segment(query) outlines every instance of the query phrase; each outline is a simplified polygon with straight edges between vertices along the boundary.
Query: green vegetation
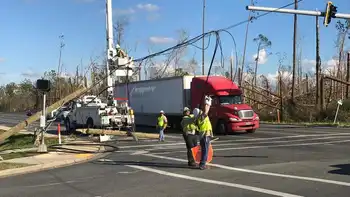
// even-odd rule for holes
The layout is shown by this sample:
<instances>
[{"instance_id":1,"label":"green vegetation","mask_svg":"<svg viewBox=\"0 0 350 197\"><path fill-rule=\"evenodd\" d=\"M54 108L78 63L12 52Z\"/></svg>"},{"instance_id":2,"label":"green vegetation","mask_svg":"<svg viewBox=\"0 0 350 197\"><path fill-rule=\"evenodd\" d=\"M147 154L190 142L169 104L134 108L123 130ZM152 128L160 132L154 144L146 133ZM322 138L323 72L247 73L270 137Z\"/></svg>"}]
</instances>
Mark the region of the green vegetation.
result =
<instances>
[{"instance_id":1,"label":"green vegetation","mask_svg":"<svg viewBox=\"0 0 350 197\"><path fill-rule=\"evenodd\" d=\"M33 165L34 164L30 164L16 163L9 163L4 162L0 163L0 170L5 170L9 169L18 168L25 167Z\"/></svg>"},{"instance_id":2,"label":"green vegetation","mask_svg":"<svg viewBox=\"0 0 350 197\"><path fill-rule=\"evenodd\" d=\"M40 154L42 153L32 152L13 152L15 153L1 154L0 155L3 159L4 160L17 159L15 158L28 157L35 156Z\"/></svg>"},{"instance_id":3,"label":"green vegetation","mask_svg":"<svg viewBox=\"0 0 350 197\"><path fill-rule=\"evenodd\" d=\"M34 135L30 134L17 134L19 135L14 135L8 138L8 139L5 143L0 146L0 151L16 149L33 148L34 146ZM58 143L58 139L56 138L48 138L46 136L45 140L45 143L47 146L54 145Z\"/></svg>"}]
</instances>

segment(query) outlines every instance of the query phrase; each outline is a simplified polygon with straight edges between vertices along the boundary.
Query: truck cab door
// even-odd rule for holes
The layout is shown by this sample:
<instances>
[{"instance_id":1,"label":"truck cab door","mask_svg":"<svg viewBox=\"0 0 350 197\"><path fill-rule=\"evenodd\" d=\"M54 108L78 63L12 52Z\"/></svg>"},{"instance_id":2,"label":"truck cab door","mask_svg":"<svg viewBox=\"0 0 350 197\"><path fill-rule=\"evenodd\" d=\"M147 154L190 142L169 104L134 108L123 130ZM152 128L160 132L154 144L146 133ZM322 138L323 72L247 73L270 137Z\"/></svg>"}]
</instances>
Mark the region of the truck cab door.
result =
<instances>
[{"instance_id":1,"label":"truck cab door","mask_svg":"<svg viewBox=\"0 0 350 197\"><path fill-rule=\"evenodd\" d=\"M212 104L209 111L208 115L211 121L213 128L215 124L216 125L218 113L217 108L218 102L218 98L215 96L210 96L212 99Z\"/></svg>"}]
</instances>

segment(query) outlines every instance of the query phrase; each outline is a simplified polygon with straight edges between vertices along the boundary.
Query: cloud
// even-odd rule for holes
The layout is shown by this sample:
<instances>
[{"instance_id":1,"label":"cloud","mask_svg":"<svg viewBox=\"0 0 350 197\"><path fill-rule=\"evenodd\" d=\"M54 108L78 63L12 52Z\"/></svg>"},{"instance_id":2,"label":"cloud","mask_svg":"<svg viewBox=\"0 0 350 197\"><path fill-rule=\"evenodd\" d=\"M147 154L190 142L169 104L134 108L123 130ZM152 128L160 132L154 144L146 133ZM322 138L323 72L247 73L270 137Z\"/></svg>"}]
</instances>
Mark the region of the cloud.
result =
<instances>
[{"instance_id":1,"label":"cloud","mask_svg":"<svg viewBox=\"0 0 350 197\"><path fill-rule=\"evenodd\" d=\"M5 58L0 57L0 63L5 61Z\"/></svg>"},{"instance_id":2,"label":"cloud","mask_svg":"<svg viewBox=\"0 0 350 197\"><path fill-rule=\"evenodd\" d=\"M136 7L139 9L144 10L148 12L153 12L159 10L159 6L152 4L147 3L149 4L138 4Z\"/></svg>"},{"instance_id":3,"label":"cloud","mask_svg":"<svg viewBox=\"0 0 350 197\"><path fill-rule=\"evenodd\" d=\"M113 15L116 16L126 16L131 15L137 12L132 8L124 9L116 8L114 9L113 10Z\"/></svg>"},{"instance_id":4,"label":"cloud","mask_svg":"<svg viewBox=\"0 0 350 197\"><path fill-rule=\"evenodd\" d=\"M153 36L149 38L149 40L151 43L158 44L165 44L172 43L176 41L174 38L168 37L161 37Z\"/></svg>"},{"instance_id":5,"label":"cloud","mask_svg":"<svg viewBox=\"0 0 350 197\"><path fill-rule=\"evenodd\" d=\"M26 71L21 73L21 74L23 77L34 78L38 78L42 76L42 73L32 71L31 69L30 69Z\"/></svg>"},{"instance_id":6,"label":"cloud","mask_svg":"<svg viewBox=\"0 0 350 197\"><path fill-rule=\"evenodd\" d=\"M259 52L259 55L258 64L265 64L268 60L268 54L265 49L261 49ZM257 55L258 54L254 54L252 58L254 62L255 60L256 62Z\"/></svg>"}]
</instances>

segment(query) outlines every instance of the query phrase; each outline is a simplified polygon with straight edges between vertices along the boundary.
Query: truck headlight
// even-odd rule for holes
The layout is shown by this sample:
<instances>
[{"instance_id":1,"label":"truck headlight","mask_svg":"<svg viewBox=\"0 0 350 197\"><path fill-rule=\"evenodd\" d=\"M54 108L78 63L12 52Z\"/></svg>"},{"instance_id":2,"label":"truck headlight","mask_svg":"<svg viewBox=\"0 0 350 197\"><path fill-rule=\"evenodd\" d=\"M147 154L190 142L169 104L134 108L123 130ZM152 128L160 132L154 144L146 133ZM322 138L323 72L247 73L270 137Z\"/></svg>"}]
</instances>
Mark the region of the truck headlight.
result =
<instances>
[{"instance_id":1,"label":"truck headlight","mask_svg":"<svg viewBox=\"0 0 350 197\"><path fill-rule=\"evenodd\" d=\"M228 119L232 122L240 122L242 120L235 118L230 118Z\"/></svg>"}]
</instances>

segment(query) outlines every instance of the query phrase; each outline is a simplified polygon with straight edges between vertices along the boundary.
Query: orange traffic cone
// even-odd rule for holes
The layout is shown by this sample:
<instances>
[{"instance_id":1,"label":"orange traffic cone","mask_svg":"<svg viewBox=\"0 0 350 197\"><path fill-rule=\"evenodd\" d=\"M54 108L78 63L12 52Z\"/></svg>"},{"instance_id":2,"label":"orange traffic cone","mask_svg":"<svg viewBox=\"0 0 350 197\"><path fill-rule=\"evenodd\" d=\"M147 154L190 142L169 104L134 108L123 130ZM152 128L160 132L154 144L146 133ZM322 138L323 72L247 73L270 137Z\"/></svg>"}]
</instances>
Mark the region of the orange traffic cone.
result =
<instances>
[{"instance_id":1,"label":"orange traffic cone","mask_svg":"<svg viewBox=\"0 0 350 197\"><path fill-rule=\"evenodd\" d=\"M202 146L198 145L196 146L191 149L193 157L196 163L200 163L201 157L202 156L201 151L201 147ZM210 144L208 152L207 163L210 163L212 161L213 155L213 149L211 144ZM215 141L219 139L220 138L216 138L216 139L210 141Z\"/></svg>"}]
</instances>

